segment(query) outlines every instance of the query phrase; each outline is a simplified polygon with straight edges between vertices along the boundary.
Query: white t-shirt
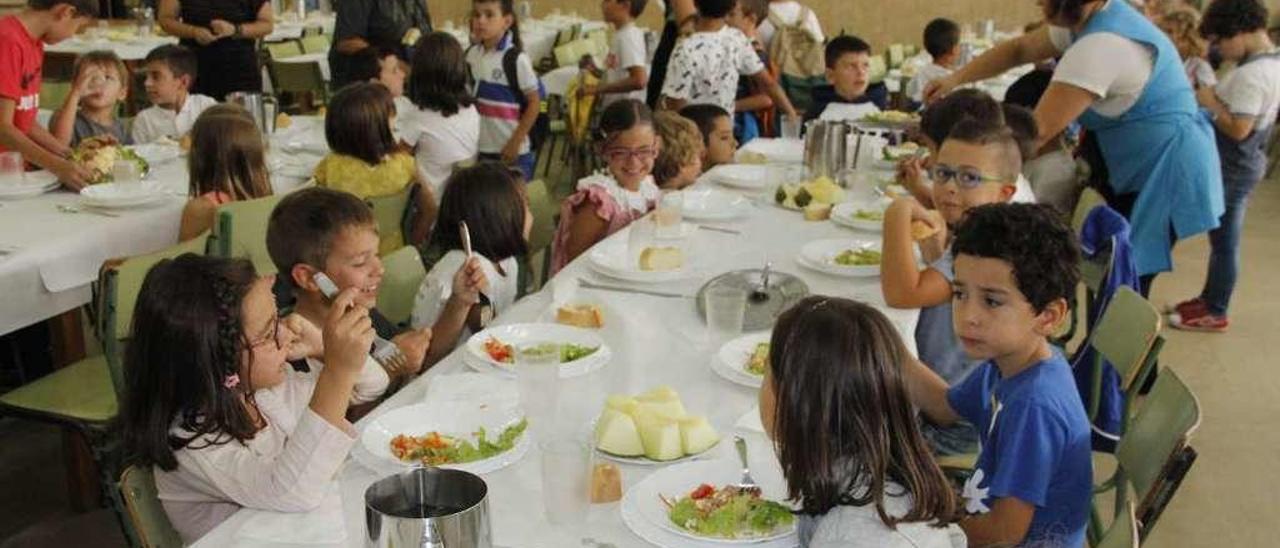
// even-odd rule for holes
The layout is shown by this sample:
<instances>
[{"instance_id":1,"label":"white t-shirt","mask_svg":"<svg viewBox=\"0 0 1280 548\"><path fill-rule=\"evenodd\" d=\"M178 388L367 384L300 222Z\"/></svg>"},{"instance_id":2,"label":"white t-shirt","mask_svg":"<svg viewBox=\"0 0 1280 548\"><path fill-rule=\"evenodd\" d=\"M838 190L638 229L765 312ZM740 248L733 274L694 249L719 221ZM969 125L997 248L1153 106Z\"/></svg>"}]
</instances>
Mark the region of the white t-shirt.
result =
<instances>
[{"instance_id":1,"label":"white t-shirt","mask_svg":"<svg viewBox=\"0 0 1280 548\"><path fill-rule=\"evenodd\" d=\"M1228 73L1215 88L1215 93L1224 104L1233 116L1251 118L1255 120L1255 128L1259 131L1267 129L1275 123L1280 106L1280 58L1273 56L1266 56L1249 61Z\"/></svg>"},{"instance_id":2,"label":"white t-shirt","mask_svg":"<svg viewBox=\"0 0 1280 548\"><path fill-rule=\"evenodd\" d=\"M906 88L905 93L912 101L919 102L923 101L923 91L928 84L934 80L948 75L952 73L953 69L941 66L931 62L928 64L920 67L909 81Z\"/></svg>"},{"instance_id":3,"label":"white t-shirt","mask_svg":"<svg viewBox=\"0 0 1280 548\"><path fill-rule=\"evenodd\" d=\"M131 135L135 144L147 144L163 137L178 139L190 132L197 118L204 110L217 104L216 99L200 94L189 94L178 112L158 106L152 106L138 113L134 120Z\"/></svg>"},{"instance_id":4,"label":"white t-shirt","mask_svg":"<svg viewBox=\"0 0 1280 548\"><path fill-rule=\"evenodd\" d=\"M422 282L417 293L410 323L416 328L430 327L437 321L452 293L452 279L465 262L466 254L461 250L452 250L445 254L432 268ZM498 262L505 274L500 274L491 261L478 256L481 267L488 281L488 289L484 292L492 307L495 317L511 307L515 302L518 292L518 262L514 256ZM464 341L471 334L465 327L458 341Z\"/></svg>"},{"instance_id":5,"label":"white t-shirt","mask_svg":"<svg viewBox=\"0 0 1280 548\"><path fill-rule=\"evenodd\" d=\"M684 100L691 104L715 104L733 113L739 75L755 75L765 68L749 39L740 31L727 25L718 31L694 33L677 44L670 59L662 94L670 98Z\"/></svg>"},{"instance_id":6,"label":"white t-shirt","mask_svg":"<svg viewBox=\"0 0 1280 548\"><path fill-rule=\"evenodd\" d=\"M1030 182L1024 175L1020 173L1015 185L1015 192L1011 198L1012 203L1037 203L1036 196L1032 189Z\"/></svg>"},{"instance_id":7,"label":"white t-shirt","mask_svg":"<svg viewBox=\"0 0 1280 548\"><path fill-rule=\"evenodd\" d=\"M438 111L413 107L397 116L398 135L403 142L413 147L419 171L430 184L437 200L443 195L445 182L458 163L474 160L477 156L480 130L480 117L474 105L461 108L451 116L446 117Z\"/></svg>"},{"instance_id":8,"label":"white t-shirt","mask_svg":"<svg viewBox=\"0 0 1280 548\"><path fill-rule=\"evenodd\" d=\"M490 50L482 45L476 45L469 48L465 56L475 82L474 91L481 120L478 147L480 153L496 154L501 152L514 132L522 115L519 100L511 89L502 62L506 50L512 46L509 33L495 49ZM517 85L526 94L539 88L539 81L528 55L522 52L516 59ZM526 136L520 148L521 155L530 152L530 143Z\"/></svg>"},{"instance_id":9,"label":"white t-shirt","mask_svg":"<svg viewBox=\"0 0 1280 548\"><path fill-rule=\"evenodd\" d=\"M769 3L769 12L785 23L793 25L797 23L804 8L799 1L790 0L786 1ZM825 37L817 16L813 11L809 9L808 14L803 23L804 27L819 44L825 42ZM759 24L758 31L761 42L767 49L776 30L767 17Z\"/></svg>"},{"instance_id":10,"label":"white t-shirt","mask_svg":"<svg viewBox=\"0 0 1280 548\"><path fill-rule=\"evenodd\" d=\"M1099 98L1091 107L1097 113L1103 116L1114 118L1124 114L1136 103L1152 74L1154 61L1154 52L1145 45L1113 33L1097 32L1076 40L1069 27L1049 26L1049 36L1054 46L1062 55L1053 74L1052 81L1071 85L1088 91Z\"/></svg>"},{"instance_id":11,"label":"white t-shirt","mask_svg":"<svg viewBox=\"0 0 1280 548\"><path fill-rule=\"evenodd\" d=\"M644 33L632 22L625 25L614 32L610 52L606 61L606 83L612 83L628 79L630 75L629 69L635 67L647 67L646 58L647 53ZM641 101L646 101L645 89L622 93L613 93L602 96L602 106L606 106L618 100L629 98Z\"/></svg>"}]
</instances>

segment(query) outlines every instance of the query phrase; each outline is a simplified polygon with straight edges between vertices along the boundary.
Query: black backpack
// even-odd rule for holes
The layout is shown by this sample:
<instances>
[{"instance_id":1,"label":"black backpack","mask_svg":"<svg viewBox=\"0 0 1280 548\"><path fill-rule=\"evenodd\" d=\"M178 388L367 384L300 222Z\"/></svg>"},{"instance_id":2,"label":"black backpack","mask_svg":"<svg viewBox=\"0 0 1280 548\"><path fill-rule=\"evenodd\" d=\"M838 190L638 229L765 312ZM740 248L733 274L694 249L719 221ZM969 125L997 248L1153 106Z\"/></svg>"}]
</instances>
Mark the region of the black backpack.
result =
<instances>
[{"instance_id":1,"label":"black backpack","mask_svg":"<svg viewBox=\"0 0 1280 548\"><path fill-rule=\"evenodd\" d=\"M527 99L524 91L520 88L518 80L517 60L522 51L518 48L512 47L505 51L502 62L503 70L506 76L509 87L515 96L522 114L527 106ZM530 145L530 152L536 155L550 133L550 123L546 108L547 103L543 100L540 104L540 111L536 120L529 133Z\"/></svg>"}]
</instances>

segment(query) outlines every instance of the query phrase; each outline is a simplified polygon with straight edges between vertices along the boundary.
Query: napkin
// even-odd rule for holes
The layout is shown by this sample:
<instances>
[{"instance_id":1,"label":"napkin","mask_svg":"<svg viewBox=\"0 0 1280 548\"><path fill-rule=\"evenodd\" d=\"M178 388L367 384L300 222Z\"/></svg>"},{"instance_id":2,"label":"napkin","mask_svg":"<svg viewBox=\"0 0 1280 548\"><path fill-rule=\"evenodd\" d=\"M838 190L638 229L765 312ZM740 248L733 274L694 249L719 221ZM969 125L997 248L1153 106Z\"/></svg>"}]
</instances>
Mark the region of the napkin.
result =
<instances>
[{"instance_id":1,"label":"napkin","mask_svg":"<svg viewBox=\"0 0 1280 548\"><path fill-rule=\"evenodd\" d=\"M309 512L301 513L286 513L258 510L254 510L252 515L241 527L235 536L240 539L311 546L318 545L344 543L347 539L341 494L336 482L330 484L328 491L320 506Z\"/></svg>"},{"instance_id":2,"label":"napkin","mask_svg":"<svg viewBox=\"0 0 1280 548\"><path fill-rule=\"evenodd\" d=\"M740 417L735 424L735 428L752 432L765 433L760 416L760 412L757 405Z\"/></svg>"},{"instance_id":3,"label":"napkin","mask_svg":"<svg viewBox=\"0 0 1280 548\"><path fill-rule=\"evenodd\" d=\"M739 156L745 152L752 152L763 154L770 162L799 164L804 162L804 141L797 139L784 139L756 138L739 148Z\"/></svg>"}]
</instances>

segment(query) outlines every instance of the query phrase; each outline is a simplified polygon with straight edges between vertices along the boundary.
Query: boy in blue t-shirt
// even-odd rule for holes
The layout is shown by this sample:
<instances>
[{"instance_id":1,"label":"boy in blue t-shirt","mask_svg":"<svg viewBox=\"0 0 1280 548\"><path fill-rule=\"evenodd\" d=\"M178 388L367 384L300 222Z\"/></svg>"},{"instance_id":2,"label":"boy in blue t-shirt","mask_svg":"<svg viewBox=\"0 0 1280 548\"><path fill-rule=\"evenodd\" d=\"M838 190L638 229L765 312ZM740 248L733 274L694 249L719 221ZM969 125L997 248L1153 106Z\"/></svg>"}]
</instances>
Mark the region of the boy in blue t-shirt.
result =
<instances>
[{"instance_id":1,"label":"boy in blue t-shirt","mask_svg":"<svg viewBox=\"0 0 1280 548\"><path fill-rule=\"evenodd\" d=\"M953 318L956 334L969 357L986 360L959 385L952 387L916 360L907 366L913 399L931 421L947 424L963 418L978 427L980 448L976 467L962 494L969 517L959 522L971 545L1034 543L1040 545L1083 547L1092 489L1090 427L1067 361L1049 345L1046 338L1067 312L1067 299L1077 287L1079 251L1074 235L1050 206L1025 204L995 204L972 208L958 229L951 250L954 257Z\"/></svg>"}]
</instances>

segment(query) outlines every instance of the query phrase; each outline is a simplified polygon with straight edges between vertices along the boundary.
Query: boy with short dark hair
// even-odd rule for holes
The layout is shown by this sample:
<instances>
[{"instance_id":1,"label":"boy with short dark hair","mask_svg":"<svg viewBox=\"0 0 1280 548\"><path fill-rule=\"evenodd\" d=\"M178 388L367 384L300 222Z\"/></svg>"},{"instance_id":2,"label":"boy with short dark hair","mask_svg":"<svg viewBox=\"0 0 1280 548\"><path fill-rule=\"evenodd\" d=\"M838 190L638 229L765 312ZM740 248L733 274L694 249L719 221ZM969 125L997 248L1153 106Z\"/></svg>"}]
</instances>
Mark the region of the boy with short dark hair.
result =
<instances>
[{"instance_id":1,"label":"boy with short dark hair","mask_svg":"<svg viewBox=\"0 0 1280 548\"><path fill-rule=\"evenodd\" d=\"M629 98L644 101L649 78L647 62L647 49L643 32L635 24L635 20L643 13L648 0L601 0L602 18L614 28L614 32L608 57L605 63L603 84L582 88L582 95L596 94L601 97L603 107L619 100Z\"/></svg>"},{"instance_id":2,"label":"boy with short dark hair","mask_svg":"<svg viewBox=\"0 0 1280 548\"><path fill-rule=\"evenodd\" d=\"M841 35L830 40L824 49L825 73L828 85L814 88L812 105L803 117L805 121L816 119L831 120L857 120L868 114L881 111L886 105L887 96L870 93L870 70L871 48L868 43L854 35Z\"/></svg>"},{"instance_id":3,"label":"boy with short dark hair","mask_svg":"<svg viewBox=\"0 0 1280 548\"><path fill-rule=\"evenodd\" d=\"M953 21L943 18L935 18L927 24L923 32L923 44L932 59L931 63L918 69L907 85L906 94L915 105L921 105L923 101L923 91L929 82L953 72L960 55L960 26Z\"/></svg>"},{"instance_id":4,"label":"boy with short dark hair","mask_svg":"<svg viewBox=\"0 0 1280 548\"><path fill-rule=\"evenodd\" d=\"M1249 193L1267 173L1267 150L1280 107L1280 54L1267 32L1268 11L1258 0L1215 0L1206 8L1199 31L1210 41L1227 61L1234 61L1238 65L1214 87L1200 87L1196 92L1198 103L1212 114L1222 171L1225 208L1218 227L1209 233L1211 249L1206 280L1200 296L1175 305L1170 324L1177 329L1210 332L1225 332L1229 325L1227 312L1239 272L1240 239Z\"/></svg>"},{"instance_id":5,"label":"boy with short dark hair","mask_svg":"<svg viewBox=\"0 0 1280 548\"><path fill-rule=\"evenodd\" d=\"M50 171L72 190L83 188L94 176L89 170L66 158L70 152L69 147L51 135L48 130L36 123L42 78L45 45L58 43L74 35L97 15L98 4L97 0L28 0L26 8L16 14L0 18L0 151L18 151L26 161Z\"/></svg>"},{"instance_id":6,"label":"boy with short dark hair","mask_svg":"<svg viewBox=\"0 0 1280 548\"><path fill-rule=\"evenodd\" d=\"M145 59L145 89L152 106L138 113L134 121L132 131L133 141L138 144L146 144L165 137L176 140L181 140L188 135L195 121L204 110L217 104L216 100L208 96L188 92L196 81L197 61L195 53L182 45L161 45L149 52Z\"/></svg>"},{"instance_id":7,"label":"boy with short dark hair","mask_svg":"<svg viewBox=\"0 0 1280 548\"><path fill-rule=\"evenodd\" d=\"M735 97L734 112L734 136L740 144L745 143L764 134L773 118L773 102L766 91L755 85L753 81L740 79ZM777 68L772 65L759 34L759 25L768 15L768 0L740 0L726 19L727 24L741 31L748 39L771 76L777 78Z\"/></svg>"},{"instance_id":8,"label":"boy with short dark hair","mask_svg":"<svg viewBox=\"0 0 1280 548\"><path fill-rule=\"evenodd\" d=\"M985 361L960 384L951 386L918 361L906 366L913 400L929 420L944 424L963 419L977 426L981 442L975 469L962 491L969 516L959 522L971 545L1024 545L1084 546L1092 489L1090 426L1068 363L1046 340L1068 312L1068 299L1074 294L1078 280L1079 249L1073 232L1050 206L1029 204L998 204L972 208L958 228L951 251L955 264L953 320L961 344L968 356Z\"/></svg>"},{"instance_id":9,"label":"boy with short dark hair","mask_svg":"<svg viewBox=\"0 0 1280 548\"><path fill-rule=\"evenodd\" d=\"M788 116L798 116L792 104L776 81L769 75L754 48L741 32L727 25L726 19L738 0L694 0L699 15L695 25L695 32L680 42L672 53L662 93L668 108L678 110L688 104L708 103L717 105L726 111L733 111L739 75L748 75L760 88L765 89L776 105Z\"/></svg>"},{"instance_id":10,"label":"boy with short dark hair","mask_svg":"<svg viewBox=\"0 0 1280 548\"><path fill-rule=\"evenodd\" d=\"M392 97L396 104L398 114L403 114L408 111L400 111L404 107L411 104L404 96L407 75L403 66L404 61L400 56L400 49L388 46L371 46L357 52L349 61L348 69L352 82L373 82L383 84L391 93Z\"/></svg>"},{"instance_id":11,"label":"boy with short dark hair","mask_svg":"<svg viewBox=\"0 0 1280 548\"><path fill-rule=\"evenodd\" d=\"M705 104L686 106L679 111L680 115L694 122L697 126L703 141L703 150L702 159L703 169L708 170L718 165L723 164L733 163L738 144L733 135L733 122L728 112L715 105Z\"/></svg>"}]
</instances>

